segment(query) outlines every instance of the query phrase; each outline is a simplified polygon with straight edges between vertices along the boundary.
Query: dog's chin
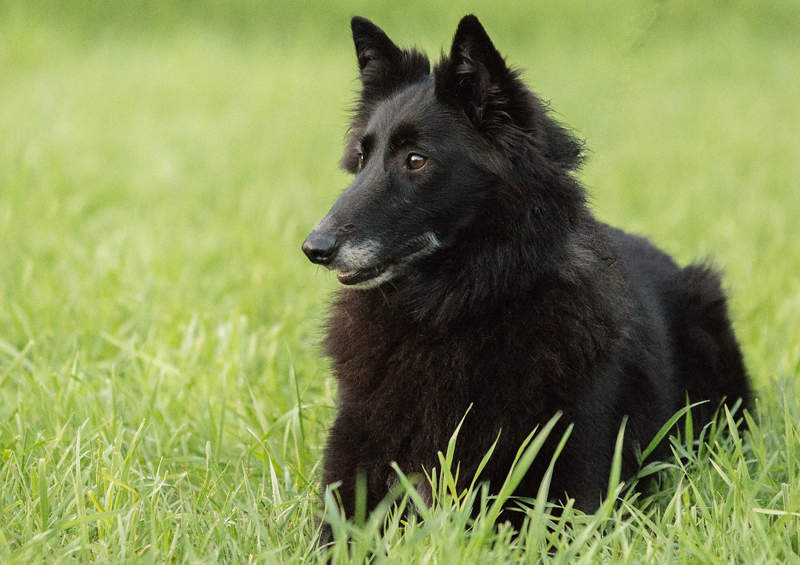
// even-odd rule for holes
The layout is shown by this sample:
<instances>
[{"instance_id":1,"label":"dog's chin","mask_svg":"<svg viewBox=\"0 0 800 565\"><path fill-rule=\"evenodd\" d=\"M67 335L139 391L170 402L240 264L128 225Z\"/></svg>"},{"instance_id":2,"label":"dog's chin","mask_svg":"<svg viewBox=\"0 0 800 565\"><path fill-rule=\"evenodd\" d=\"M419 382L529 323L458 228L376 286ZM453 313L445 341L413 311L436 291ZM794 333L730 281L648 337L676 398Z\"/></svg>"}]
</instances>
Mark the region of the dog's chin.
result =
<instances>
[{"instance_id":1,"label":"dog's chin","mask_svg":"<svg viewBox=\"0 0 800 565\"><path fill-rule=\"evenodd\" d=\"M394 275L394 270L392 266L385 267L373 267L348 271L338 271L337 278L340 284L347 288L365 290L377 287L390 280Z\"/></svg>"}]
</instances>

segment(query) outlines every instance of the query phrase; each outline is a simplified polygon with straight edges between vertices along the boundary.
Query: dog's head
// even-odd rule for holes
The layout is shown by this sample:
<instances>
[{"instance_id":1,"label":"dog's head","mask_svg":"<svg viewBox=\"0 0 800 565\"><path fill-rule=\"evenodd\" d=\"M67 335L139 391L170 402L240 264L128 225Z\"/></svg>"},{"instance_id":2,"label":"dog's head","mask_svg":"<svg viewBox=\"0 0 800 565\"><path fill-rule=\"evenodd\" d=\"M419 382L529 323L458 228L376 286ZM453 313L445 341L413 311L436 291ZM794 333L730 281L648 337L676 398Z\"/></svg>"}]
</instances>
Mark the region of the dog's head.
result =
<instances>
[{"instance_id":1,"label":"dog's head","mask_svg":"<svg viewBox=\"0 0 800 565\"><path fill-rule=\"evenodd\" d=\"M404 50L395 45L380 28L364 18L354 17L351 23L362 87L341 164L355 179L306 239L301 247L311 261L337 271L340 283L351 288L370 288L414 272L453 245L463 231L480 219L483 211L501 200L513 207L526 207L518 169L527 161L540 162L537 176L555 175L575 167L580 160L580 146L559 126L548 118L540 103L505 63L476 17L471 15L461 19L449 53L431 73L428 58L415 50Z\"/></svg>"}]
</instances>

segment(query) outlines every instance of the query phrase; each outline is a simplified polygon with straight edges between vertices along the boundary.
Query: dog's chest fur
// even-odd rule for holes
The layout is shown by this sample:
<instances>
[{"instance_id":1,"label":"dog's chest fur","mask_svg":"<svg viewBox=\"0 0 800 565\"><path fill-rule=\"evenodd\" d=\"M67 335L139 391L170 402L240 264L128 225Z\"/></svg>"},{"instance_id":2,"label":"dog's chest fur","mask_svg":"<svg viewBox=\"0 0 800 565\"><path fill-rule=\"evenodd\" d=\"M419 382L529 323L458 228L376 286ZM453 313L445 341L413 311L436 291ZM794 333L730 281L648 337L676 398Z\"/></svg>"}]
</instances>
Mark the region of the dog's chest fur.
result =
<instances>
[{"instance_id":1,"label":"dog's chest fur","mask_svg":"<svg viewBox=\"0 0 800 565\"><path fill-rule=\"evenodd\" d=\"M579 384L610 363L623 333L618 321L597 302L589 309L583 302L592 295L568 286L544 283L525 299L517 300L488 315L455 320L440 327L409 319L391 306L391 296L384 291L364 292L343 291L333 306L326 343L339 384L339 432L347 431L349 444L357 446L359 465L379 475L389 474L388 462L397 461L406 473L433 467L437 451L444 451L456 426L472 404L470 416L465 420L458 451L462 462L476 465L502 428L504 444L517 446L536 423L544 423L557 411L576 403L575 390L587 389ZM496 462L499 472L510 463L501 455Z\"/></svg>"}]
</instances>

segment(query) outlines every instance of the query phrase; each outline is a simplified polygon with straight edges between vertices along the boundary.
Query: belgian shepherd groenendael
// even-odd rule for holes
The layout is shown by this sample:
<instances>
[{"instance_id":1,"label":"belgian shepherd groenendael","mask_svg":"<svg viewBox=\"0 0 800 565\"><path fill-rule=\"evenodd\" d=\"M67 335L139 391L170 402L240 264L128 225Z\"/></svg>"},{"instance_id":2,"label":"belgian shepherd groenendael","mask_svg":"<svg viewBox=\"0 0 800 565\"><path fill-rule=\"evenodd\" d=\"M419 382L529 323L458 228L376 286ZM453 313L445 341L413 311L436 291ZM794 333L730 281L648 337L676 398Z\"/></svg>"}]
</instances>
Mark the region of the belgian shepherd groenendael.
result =
<instances>
[{"instance_id":1,"label":"belgian shepherd groenendael","mask_svg":"<svg viewBox=\"0 0 800 565\"><path fill-rule=\"evenodd\" d=\"M665 422L689 400L710 401L692 413L697 425L706 423L722 402L749 405L751 396L742 357L730 324L718 273L704 265L682 267L646 240L597 222L586 205L584 189L573 174L581 162L582 146L548 112L497 52L476 16L461 19L449 53L431 71L425 54L398 48L379 27L358 16L351 21L362 87L342 163L355 179L302 245L311 261L337 271L342 286L332 308L326 344L338 382L339 408L325 454L323 484L341 482L339 492L346 514L353 514L357 474L364 474L369 508L382 499L396 476L389 464L394 460L406 474L432 469L467 407L474 405L461 428L456 452L461 480L470 481L480 461L502 428L498 446L481 476L496 490L504 481L519 445L532 429L562 410L562 423L574 423L574 430L557 464L550 491L551 499L574 498L577 508L595 510L606 490L615 441L623 417L628 417L623 450L623 474L636 472L636 445L645 446ZM542 452L515 494L534 497L550 455Z\"/></svg>"}]
</instances>

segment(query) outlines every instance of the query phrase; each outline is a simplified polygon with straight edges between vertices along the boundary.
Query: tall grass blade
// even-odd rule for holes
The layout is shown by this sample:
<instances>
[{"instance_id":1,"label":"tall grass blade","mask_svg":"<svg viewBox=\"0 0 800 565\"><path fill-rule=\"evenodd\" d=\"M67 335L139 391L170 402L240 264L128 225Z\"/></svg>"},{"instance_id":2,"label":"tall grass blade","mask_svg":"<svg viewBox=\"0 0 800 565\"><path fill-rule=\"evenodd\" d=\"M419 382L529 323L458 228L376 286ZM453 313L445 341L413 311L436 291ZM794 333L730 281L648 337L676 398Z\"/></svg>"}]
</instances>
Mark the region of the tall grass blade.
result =
<instances>
[{"instance_id":1,"label":"tall grass blade","mask_svg":"<svg viewBox=\"0 0 800 565\"><path fill-rule=\"evenodd\" d=\"M639 463L642 464L653 451L659 446L661 442L667 435L676 423L683 415L688 413L693 408L708 402L709 401L701 401L683 407L670 417L661 427L648 444L641 454Z\"/></svg>"},{"instance_id":2,"label":"tall grass blade","mask_svg":"<svg viewBox=\"0 0 800 565\"><path fill-rule=\"evenodd\" d=\"M500 515L506 503L524 477L554 427L561 417L563 413L557 412L538 433L534 430L527 437L518 451L509 473L487 514L487 520L493 523Z\"/></svg>"}]
</instances>

